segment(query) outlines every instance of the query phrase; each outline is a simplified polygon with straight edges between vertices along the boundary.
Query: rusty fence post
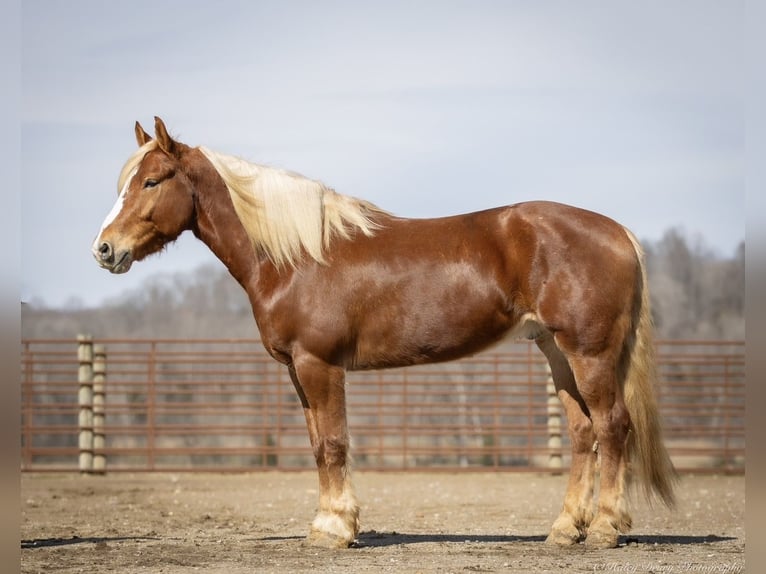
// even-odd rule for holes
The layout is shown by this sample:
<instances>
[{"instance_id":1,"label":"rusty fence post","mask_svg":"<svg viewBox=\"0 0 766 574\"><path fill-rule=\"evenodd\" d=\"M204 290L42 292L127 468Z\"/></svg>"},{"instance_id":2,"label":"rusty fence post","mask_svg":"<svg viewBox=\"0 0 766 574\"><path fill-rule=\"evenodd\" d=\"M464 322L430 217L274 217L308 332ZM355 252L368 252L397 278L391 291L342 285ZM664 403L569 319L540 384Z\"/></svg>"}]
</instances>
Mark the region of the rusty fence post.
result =
<instances>
[{"instance_id":1,"label":"rusty fence post","mask_svg":"<svg viewBox=\"0 0 766 574\"><path fill-rule=\"evenodd\" d=\"M92 337L88 335L77 335L78 349L77 353L79 365L78 370L78 404L79 408L78 419L79 433L78 437L79 457L79 469L81 473L91 473L93 468L93 346Z\"/></svg>"},{"instance_id":2,"label":"rusty fence post","mask_svg":"<svg viewBox=\"0 0 766 574\"><path fill-rule=\"evenodd\" d=\"M93 347L94 358L93 363L93 398L92 402L93 408L93 457L92 472L100 474L105 474L106 470L106 458L105 449L106 445L105 432L105 393L106 371L106 348L103 344L98 344Z\"/></svg>"},{"instance_id":3,"label":"rusty fence post","mask_svg":"<svg viewBox=\"0 0 766 574\"><path fill-rule=\"evenodd\" d=\"M561 406L556 391L549 365L547 365L547 391L548 441L549 454L548 467L553 474L560 474L563 465L562 454L562 425Z\"/></svg>"}]
</instances>

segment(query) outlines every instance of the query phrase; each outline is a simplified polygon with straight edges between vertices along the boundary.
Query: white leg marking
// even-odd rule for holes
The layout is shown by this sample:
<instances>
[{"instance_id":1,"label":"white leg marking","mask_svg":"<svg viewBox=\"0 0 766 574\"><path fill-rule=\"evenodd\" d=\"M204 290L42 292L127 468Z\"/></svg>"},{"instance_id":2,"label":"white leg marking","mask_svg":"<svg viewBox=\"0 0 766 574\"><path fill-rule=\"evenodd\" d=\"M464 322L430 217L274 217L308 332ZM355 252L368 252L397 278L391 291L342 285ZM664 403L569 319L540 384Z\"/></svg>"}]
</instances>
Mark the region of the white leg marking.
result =
<instances>
[{"instance_id":1,"label":"white leg marking","mask_svg":"<svg viewBox=\"0 0 766 574\"><path fill-rule=\"evenodd\" d=\"M315 530L350 541L355 538L358 525L358 504L350 484L345 484L344 491L337 499L331 501L329 510L320 511L313 521L312 526Z\"/></svg>"}]
</instances>

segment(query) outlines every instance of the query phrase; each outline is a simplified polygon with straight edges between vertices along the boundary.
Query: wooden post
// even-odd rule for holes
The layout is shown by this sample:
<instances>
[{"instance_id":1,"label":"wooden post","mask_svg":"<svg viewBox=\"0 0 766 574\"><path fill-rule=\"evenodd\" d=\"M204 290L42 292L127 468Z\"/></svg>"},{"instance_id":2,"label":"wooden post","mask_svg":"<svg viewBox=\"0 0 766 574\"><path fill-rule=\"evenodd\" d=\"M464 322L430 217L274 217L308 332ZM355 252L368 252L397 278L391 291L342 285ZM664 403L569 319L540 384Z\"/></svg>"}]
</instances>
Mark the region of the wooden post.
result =
<instances>
[{"instance_id":1,"label":"wooden post","mask_svg":"<svg viewBox=\"0 0 766 574\"><path fill-rule=\"evenodd\" d=\"M550 370L548 365L547 390L548 440L549 454L548 466L551 470L553 474L561 474L561 470L563 465L562 454L562 426L561 407Z\"/></svg>"},{"instance_id":2,"label":"wooden post","mask_svg":"<svg viewBox=\"0 0 766 574\"><path fill-rule=\"evenodd\" d=\"M79 434L78 438L79 452L79 470L83 473L91 473L93 466L93 347L92 338L87 335L78 335L78 380L79 384L78 397L79 411L78 420Z\"/></svg>"},{"instance_id":3,"label":"wooden post","mask_svg":"<svg viewBox=\"0 0 766 574\"><path fill-rule=\"evenodd\" d=\"M106 351L105 346L100 344L93 347L94 354L93 369L93 462L92 469L94 473L105 474L106 470L105 439L104 427L105 419L105 390L106 368Z\"/></svg>"},{"instance_id":4,"label":"wooden post","mask_svg":"<svg viewBox=\"0 0 766 574\"><path fill-rule=\"evenodd\" d=\"M156 353L157 341L154 340L150 342L150 348L147 367L148 371L147 382L148 386L147 391L147 453L148 457L147 462L149 470L155 470L155 438L156 422L155 418L156 400Z\"/></svg>"}]
</instances>

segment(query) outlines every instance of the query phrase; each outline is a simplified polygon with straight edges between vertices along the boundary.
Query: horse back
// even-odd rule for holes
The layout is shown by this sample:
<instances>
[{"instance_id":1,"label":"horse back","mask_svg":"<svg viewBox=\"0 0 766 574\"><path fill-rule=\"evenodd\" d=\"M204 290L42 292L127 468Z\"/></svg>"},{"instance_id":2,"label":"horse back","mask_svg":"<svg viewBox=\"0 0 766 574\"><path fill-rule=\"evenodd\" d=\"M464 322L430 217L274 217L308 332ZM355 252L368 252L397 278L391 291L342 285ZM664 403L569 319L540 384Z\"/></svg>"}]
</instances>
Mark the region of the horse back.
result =
<instances>
[{"instance_id":1,"label":"horse back","mask_svg":"<svg viewBox=\"0 0 766 574\"><path fill-rule=\"evenodd\" d=\"M381 218L379 230L371 238L360 234L332 245L325 264L307 264L294 275L290 286L284 292L281 324L289 327L303 348L325 360L352 369L392 367L454 359L480 351L511 335L534 338L543 331L582 334L591 341L603 340L605 326L629 308L623 286L635 280L635 254L622 227L609 218L584 210L551 202L530 202L444 218L427 219Z\"/></svg>"}]
</instances>

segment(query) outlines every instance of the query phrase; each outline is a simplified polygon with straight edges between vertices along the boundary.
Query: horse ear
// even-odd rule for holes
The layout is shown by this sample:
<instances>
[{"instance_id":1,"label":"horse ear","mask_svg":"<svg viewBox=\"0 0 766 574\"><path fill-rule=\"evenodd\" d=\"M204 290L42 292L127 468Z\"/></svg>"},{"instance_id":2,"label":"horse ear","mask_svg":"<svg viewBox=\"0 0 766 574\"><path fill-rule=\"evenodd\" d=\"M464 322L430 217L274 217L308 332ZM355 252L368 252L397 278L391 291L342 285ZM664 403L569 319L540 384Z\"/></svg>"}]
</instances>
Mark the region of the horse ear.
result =
<instances>
[{"instance_id":1,"label":"horse ear","mask_svg":"<svg viewBox=\"0 0 766 574\"><path fill-rule=\"evenodd\" d=\"M161 150L167 154L173 156L178 155L178 144L169 135L164 123L160 118L155 116L155 132L158 144Z\"/></svg>"},{"instance_id":2,"label":"horse ear","mask_svg":"<svg viewBox=\"0 0 766 574\"><path fill-rule=\"evenodd\" d=\"M144 130L138 121L135 124L135 133L137 142L140 148L142 146L152 139L150 135Z\"/></svg>"}]
</instances>

